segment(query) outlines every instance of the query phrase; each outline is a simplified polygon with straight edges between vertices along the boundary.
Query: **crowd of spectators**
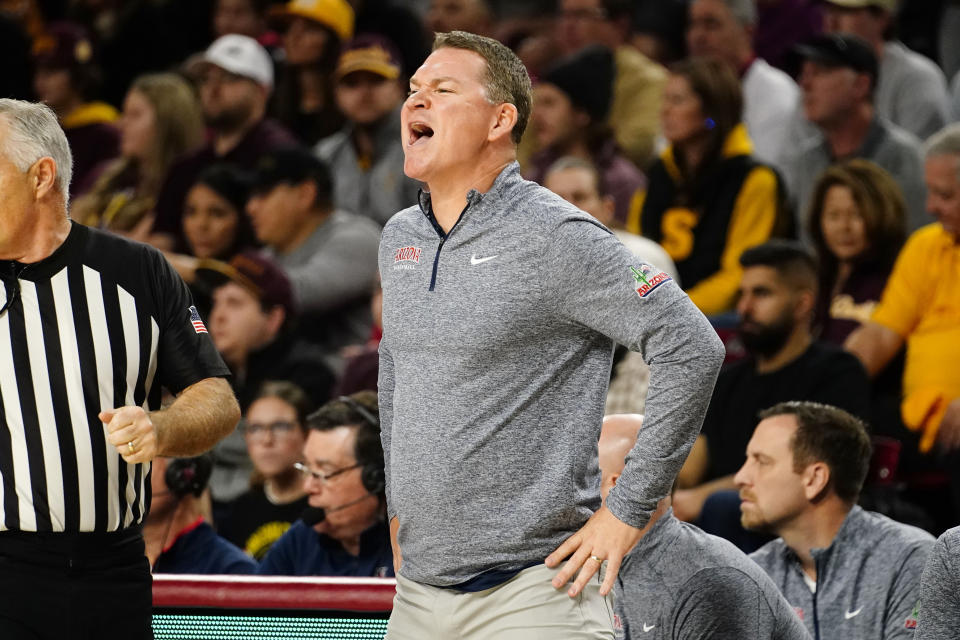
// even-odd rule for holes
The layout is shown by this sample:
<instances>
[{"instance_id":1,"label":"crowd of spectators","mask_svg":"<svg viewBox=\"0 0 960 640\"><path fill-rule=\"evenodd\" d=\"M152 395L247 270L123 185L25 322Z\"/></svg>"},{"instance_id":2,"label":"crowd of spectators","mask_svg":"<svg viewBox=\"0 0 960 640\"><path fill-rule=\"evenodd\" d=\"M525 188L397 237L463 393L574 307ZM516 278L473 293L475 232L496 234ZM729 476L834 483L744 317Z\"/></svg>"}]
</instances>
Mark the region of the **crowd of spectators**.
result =
<instances>
[{"instance_id":1,"label":"crowd of spectators","mask_svg":"<svg viewBox=\"0 0 960 640\"><path fill-rule=\"evenodd\" d=\"M519 142L521 171L605 224L639 258L670 274L713 322L727 345L729 364L720 375L700 438L678 478L670 518L686 519L750 552L780 533L775 526L752 532L739 507L760 412L781 404L766 422L797 414L797 422L820 419L781 405L799 400L835 406L864 421L884 469L865 481L887 487L886 515L904 514L936 536L960 521L960 194L960 66L954 27L960 23L957 3L868 0L209 0L185 3L173 0L29 0L0 4L0 91L7 97L41 100L54 109L71 143L75 163L70 206L73 220L161 248L186 282L226 364L245 415L236 432L202 460L155 462L148 553L156 571L310 572L392 575L381 476L376 476L376 391L380 296L376 261L380 229L394 213L417 202L420 185L405 175L400 121L409 79L430 52L433 33L462 30L494 37L515 50L535 83L529 131ZM639 355L618 346L612 361L607 412L641 414L650 371Z\"/></svg>"}]
</instances>

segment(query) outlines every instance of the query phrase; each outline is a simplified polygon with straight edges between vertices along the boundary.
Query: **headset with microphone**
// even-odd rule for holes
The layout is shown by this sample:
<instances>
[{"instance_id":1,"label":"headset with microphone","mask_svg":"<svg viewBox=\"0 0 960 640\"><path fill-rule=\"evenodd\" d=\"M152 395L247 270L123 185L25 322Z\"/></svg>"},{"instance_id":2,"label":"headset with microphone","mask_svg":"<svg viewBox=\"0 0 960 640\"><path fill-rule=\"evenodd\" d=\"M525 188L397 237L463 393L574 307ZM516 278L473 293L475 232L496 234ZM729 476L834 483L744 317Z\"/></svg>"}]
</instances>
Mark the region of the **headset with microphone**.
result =
<instances>
[{"instance_id":1,"label":"headset with microphone","mask_svg":"<svg viewBox=\"0 0 960 640\"><path fill-rule=\"evenodd\" d=\"M363 464L361 472L361 482L367 494L361 497L343 504L328 508L307 506L300 517L309 527L323 522L329 513L345 509L366 500L370 495L379 496L385 489L385 475L382 458L380 461L368 461ZM365 407L349 396L341 396L335 399L345 404L364 421L379 432L380 422L377 416L369 409ZM319 411L307 417L307 422L319 413Z\"/></svg>"}]
</instances>

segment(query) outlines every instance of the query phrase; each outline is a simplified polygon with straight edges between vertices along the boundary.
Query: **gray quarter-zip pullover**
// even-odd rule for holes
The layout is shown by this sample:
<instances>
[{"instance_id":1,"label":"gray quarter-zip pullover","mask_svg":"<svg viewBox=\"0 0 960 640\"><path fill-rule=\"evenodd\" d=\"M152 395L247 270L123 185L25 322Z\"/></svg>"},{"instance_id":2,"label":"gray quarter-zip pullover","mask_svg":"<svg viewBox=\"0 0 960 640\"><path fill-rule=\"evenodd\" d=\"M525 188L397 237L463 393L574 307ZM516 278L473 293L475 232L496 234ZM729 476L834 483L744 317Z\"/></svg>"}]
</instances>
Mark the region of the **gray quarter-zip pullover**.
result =
<instances>
[{"instance_id":1,"label":"gray quarter-zip pullover","mask_svg":"<svg viewBox=\"0 0 960 640\"><path fill-rule=\"evenodd\" d=\"M916 640L957 640L960 636L960 527L954 527L941 534L929 556L921 578L921 608L916 633Z\"/></svg>"},{"instance_id":2,"label":"gray quarter-zip pullover","mask_svg":"<svg viewBox=\"0 0 960 640\"><path fill-rule=\"evenodd\" d=\"M812 549L817 568L816 592L806 584L801 564L795 553L780 538L765 545L750 556L765 570L800 616L815 640L889 640L914 637L920 593L920 577L928 554L934 543L933 537L921 529L897 522L885 516L854 506L845 519L831 545L824 549Z\"/></svg>"},{"instance_id":3,"label":"gray quarter-zip pullover","mask_svg":"<svg viewBox=\"0 0 960 640\"><path fill-rule=\"evenodd\" d=\"M671 509L653 525L622 564L615 587L615 630L620 640L811 640L803 624L766 573L730 542L704 532L695 526L678 520Z\"/></svg>"},{"instance_id":4,"label":"gray quarter-zip pullover","mask_svg":"<svg viewBox=\"0 0 960 640\"><path fill-rule=\"evenodd\" d=\"M607 504L616 518L642 528L660 498L666 495L700 428L723 355L722 345L706 319L667 275L639 261L602 225L549 191L520 177L516 162L505 168L486 194L470 191L466 209L448 234L433 219L428 193L422 194L420 206L404 210L388 221L381 239L379 262L384 296L379 389L389 515L399 517L404 578L437 586L457 585L485 573L506 573L540 562L600 507L597 445L615 341L641 352L651 368L644 427Z\"/></svg>"}]
</instances>

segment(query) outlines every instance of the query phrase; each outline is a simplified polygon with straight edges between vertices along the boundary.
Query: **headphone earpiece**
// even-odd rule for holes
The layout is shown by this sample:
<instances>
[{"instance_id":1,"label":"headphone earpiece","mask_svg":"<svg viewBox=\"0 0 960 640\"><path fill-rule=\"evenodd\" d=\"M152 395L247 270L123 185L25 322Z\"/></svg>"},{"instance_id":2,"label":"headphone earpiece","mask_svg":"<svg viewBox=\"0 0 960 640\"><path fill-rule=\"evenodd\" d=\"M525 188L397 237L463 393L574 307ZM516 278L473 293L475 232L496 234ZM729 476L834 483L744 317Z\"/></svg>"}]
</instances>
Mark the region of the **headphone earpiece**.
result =
<instances>
[{"instance_id":1,"label":"headphone earpiece","mask_svg":"<svg viewBox=\"0 0 960 640\"><path fill-rule=\"evenodd\" d=\"M363 466L361 479L364 487L370 494L379 494L383 492L385 488L385 472L381 465L372 463L368 463ZM379 417L370 410L349 396L340 396L336 400L345 404L371 426L379 430L380 424Z\"/></svg>"},{"instance_id":2,"label":"headphone earpiece","mask_svg":"<svg viewBox=\"0 0 960 640\"><path fill-rule=\"evenodd\" d=\"M379 494L383 492L385 488L385 476L384 469L374 464L369 463L363 466L362 471L361 480L364 487L370 494Z\"/></svg>"},{"instance_id":3,"label":"headphone earpiece","mask_svg":"<svg viewBox=\"0 0 960 640\"><path fill-rule=\"evenodd\" d=\"M208 453L200 456L189 458L179 458L170 460L165 471L164 480L169 490L179 499L191 494L197 497L201 496L207 485L213 470L213 459Z\"/></svg>"}]
</instances>

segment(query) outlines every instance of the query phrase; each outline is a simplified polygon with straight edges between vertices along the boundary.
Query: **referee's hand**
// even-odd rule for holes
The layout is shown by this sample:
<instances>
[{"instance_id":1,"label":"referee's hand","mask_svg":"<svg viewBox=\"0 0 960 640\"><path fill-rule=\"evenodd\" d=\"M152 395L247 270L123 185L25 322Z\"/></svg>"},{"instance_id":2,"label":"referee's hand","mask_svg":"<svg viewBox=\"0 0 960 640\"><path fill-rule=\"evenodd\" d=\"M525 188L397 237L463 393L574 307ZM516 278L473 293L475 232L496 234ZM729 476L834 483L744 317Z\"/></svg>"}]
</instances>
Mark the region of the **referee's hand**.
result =
<instances>
[{"instance_id":1,"label":"referee's hand","mask_svg":"<svg viewBox=\"0 0 960 640\"><path fill-rule=\"evenodd\" d=\"M149 462L157 455L158 449L156 428L146 411L142 407L132 406L127 406L108 411L101 412L98 417L106 425L107 433L107 439L117 450L125 462L132 464Z\"/></svg>"},{"instance_id":2,"label":"referee's hand","mask_svg":"<svg viewBox=\"0 0 960 640\"><path fill-rule=\"evenodd\" d=\"M575 582L568 590L569 597L576 597L594 574L598 572L604 561L608 564L599 593L604 596L612 590L623 558L630 552L642 536L642 530L631 526L621 521L609 511L606 506L602 506L587 522L580 530L575 533L546 558L546 565L551 568L558 566L563 559L569 556L568 560L561 571L553 578L552 585L557 589L563 588L579 570Z\"/></svg>"}]
</instances>

